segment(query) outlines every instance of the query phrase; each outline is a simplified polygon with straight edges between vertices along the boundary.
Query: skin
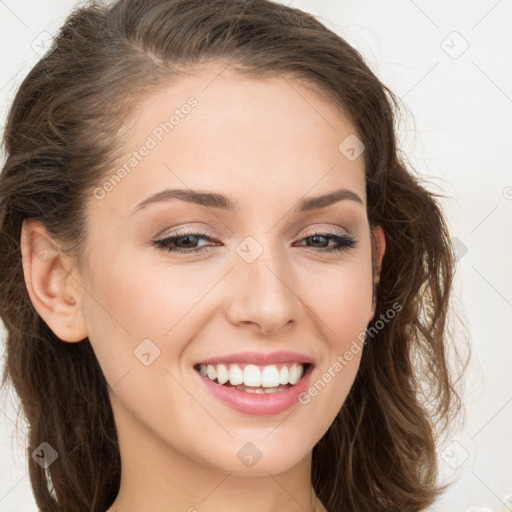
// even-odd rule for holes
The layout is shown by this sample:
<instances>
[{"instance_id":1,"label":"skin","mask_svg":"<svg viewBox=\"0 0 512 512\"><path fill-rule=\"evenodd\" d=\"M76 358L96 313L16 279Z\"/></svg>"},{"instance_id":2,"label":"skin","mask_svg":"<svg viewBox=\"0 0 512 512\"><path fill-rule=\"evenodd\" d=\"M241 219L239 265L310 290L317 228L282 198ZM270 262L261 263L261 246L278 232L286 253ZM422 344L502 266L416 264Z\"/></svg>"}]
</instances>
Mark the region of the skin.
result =
<instances>
[{"instance_id":1,"label":"skin","mask_svg":"<svg viewBox=\"0 0 512 512\"><path fill-rule=\"evenodd\" d=\"M192 365L205 358L248 350L267 352L290 350L309 355L316 361L311 381L315 383L364 330L374 314L371 235L367 217L363 156L351 161L338 150L339 143L357 131L337 109L312 90L289 78L251 79L214 65L200 70L147 97L128 123L132 129L126 141L127 156L140 147L154 128L193 95L199 103L103 200L92 197L87 201L89 236L86 251L90 257L87 275L70 255L52 251L45 260L35 256L42 248L59 247L38 221L24 221L21 240L26 286L37 311L63 342L78 342L88 336L110 387L109 391L120 443L122 474L120 492L108 512L177 511L201 512L314 511L311 489L312 450L330 426L346 398L359 368L361 351L307 405L297 404L279 415L255 416L233 411L205 390ZM176 200L154 203L135 213L136 204L165 188L189 188L226 194L241 205L238 214ZM212 246L208 252L186 255L158 248L152 243L184 227L212 237L191 242L191 247ZM291 211L299 199L323 194L344 187L358 194L364 204L345 199L325 208L301 213ZM313 228L354 235L357 245L345 252L320 252L337 244L329 238L311 242ZM249 265L234 249L249 235L264 249L260 256ZM147 337L160 349L160 355L147 367L134 355L134 349ZM263 454L260 460L249 469L238 459L237 452L249 441ZM385 249L384 232L376 227L375 265L378 271ZM326 511L317 499L316 511Z\"/></svg>"}]
</instances>

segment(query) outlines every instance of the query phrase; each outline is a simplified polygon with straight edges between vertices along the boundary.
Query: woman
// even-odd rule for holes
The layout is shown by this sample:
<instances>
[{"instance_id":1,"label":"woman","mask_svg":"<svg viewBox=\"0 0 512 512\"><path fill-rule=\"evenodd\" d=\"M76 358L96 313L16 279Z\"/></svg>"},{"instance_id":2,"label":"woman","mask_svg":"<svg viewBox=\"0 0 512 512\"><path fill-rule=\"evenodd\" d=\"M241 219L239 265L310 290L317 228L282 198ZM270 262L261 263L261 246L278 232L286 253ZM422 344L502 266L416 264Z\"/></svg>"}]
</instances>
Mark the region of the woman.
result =
<instances>
[{"instance_id":1,"label":"woman","mask_svg":"<svg viewBox=\"0 0 512 512\"><path fill-rule=\"evenodd\" d=\"M69 16L53 47L23 81L9 114L4 141L7 158L0 180L1 315L8 333L5 376L15 386L30 427L28 455L31 481L38 507L44 511L318 511L419 511L432 504L444 487L437 485L435 439L460 407L445 357L448 340L446 322L455 261L444 217L436 200L400 158L394 135L395 96L369 69L360 55L337 35L305 12L266 0L120 0L107 7L85 6Z\"/></svg>"}]
</instances>

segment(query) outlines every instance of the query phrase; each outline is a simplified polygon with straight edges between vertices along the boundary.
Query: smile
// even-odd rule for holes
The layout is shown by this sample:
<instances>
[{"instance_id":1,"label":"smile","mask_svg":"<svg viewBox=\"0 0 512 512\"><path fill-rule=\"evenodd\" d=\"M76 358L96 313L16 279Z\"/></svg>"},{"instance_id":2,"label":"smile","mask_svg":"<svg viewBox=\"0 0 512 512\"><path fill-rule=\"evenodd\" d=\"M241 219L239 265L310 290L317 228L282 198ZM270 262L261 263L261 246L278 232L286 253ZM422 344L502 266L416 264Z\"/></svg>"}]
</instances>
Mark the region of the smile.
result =
<instances>
[{"instance_id":1,"label":"smile","mask_svg":"<svg viewBox=\"0 0 512 512\"><path fill-rule=\"evenodd\" d=\"M248 363L220 363L198 364L194 365L195 372L209 393L221 403L240 413L254 415L269 415L283 412L297 404L299 395L308 389L310 376L313 370L314 364L290 361L282 363L262 365Z\"/></svg>"},{"instance_id":2,"label":"smile","mask_svg":"<svg viewBox=\"0 0 512 512\"><path fill-rule=\"evenodd\" d=\"M195 369L203 376L220 385L230 387L234 387L241 391L261 394L266 393L273 393L282 391L296 384L300 379L309 365L294 362L292 363L286 363L267 365L259 365L243 363L223 364L204 364L196 365Z\"/></svg>"}]
</instances>

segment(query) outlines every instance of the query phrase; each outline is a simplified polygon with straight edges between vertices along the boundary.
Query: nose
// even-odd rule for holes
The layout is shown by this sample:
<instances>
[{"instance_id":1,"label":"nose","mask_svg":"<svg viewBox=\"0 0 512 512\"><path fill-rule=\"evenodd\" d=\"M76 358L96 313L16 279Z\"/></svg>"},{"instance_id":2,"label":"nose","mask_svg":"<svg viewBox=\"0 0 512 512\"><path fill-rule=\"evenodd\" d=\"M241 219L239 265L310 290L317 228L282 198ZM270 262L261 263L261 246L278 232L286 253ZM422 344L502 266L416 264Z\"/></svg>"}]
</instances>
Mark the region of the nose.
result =
<instances>
[{"instance_id":1,"label":"nose","mask_svg":"<svg viewBox=\"0 0 512 512\"><path fill-rule=\"evenodd\" d=\"M229 273L227 287L230 291L228 300L226 300L224 310L227 317L231 323L237 326L250 325L261 334L270 335L277 333L297 322L304 310L304 305L300 296L299 283L290 264L286 261L283 253L278 253L279 249L272 250L261 243L263 250L254 261L243 256L236 255L233 269Z\"/></svg>"}]
</instances>

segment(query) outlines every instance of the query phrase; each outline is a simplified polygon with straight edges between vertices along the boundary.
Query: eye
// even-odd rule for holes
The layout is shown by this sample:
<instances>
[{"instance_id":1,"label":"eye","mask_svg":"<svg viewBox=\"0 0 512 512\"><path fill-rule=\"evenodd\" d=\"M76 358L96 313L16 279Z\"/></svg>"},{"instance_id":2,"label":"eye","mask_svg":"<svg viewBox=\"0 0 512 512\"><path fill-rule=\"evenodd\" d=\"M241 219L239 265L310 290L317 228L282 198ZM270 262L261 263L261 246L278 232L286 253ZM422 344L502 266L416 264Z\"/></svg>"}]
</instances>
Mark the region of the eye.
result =
<instances>
[{"instance_id":1,"label":"eye","mask_svg":"<svg viewBox=\"0 0 512 512\"><path fill-rule=\"evenodd\" d=\"M314 231L314 232L302 240L310 240L314 243L323 243L323 241L334 241L336 245L328 248L323 248L313 247L313 250L320 252L345 252L356 246L356 241L354 237L346 233Z\"/></svg>"},{"instance_id":2,"label":"eye","mask_svg":"<svg viewBox=\"0 0 512 512\"><path fill-rule=\"evenodd\" d=\"M192 247L200 240L213 240L210 236L202 233L190 232L186 230L182 230L172 234L172 235L160 240L154 242L156 246L162 249L165 249L169 252L183 253L186 254L195 253L211 249L211 246Z\"/></svg>"},{"instance_id":3,"label":"eye","mask_svg":"<svg viewBox=\"0 0 512 512\"><path fill-rule=\"evenodd\" d=\"M168 252L187 254L192 254L211 250L214 247L210 245L196 246L199 241L210 241L214 240L208 235L203 233L183 230L161 239L154 241L154 245L159 248ZM314 244L320 244L334 242L336 245L326 248L310 246L313 251L326 253L347 251L356 246L357 243L353 236L346 233L332 232L314 231L313 233L301 239L301 241L307 241L311 240Z\"/></svg>"}]
</instances>

